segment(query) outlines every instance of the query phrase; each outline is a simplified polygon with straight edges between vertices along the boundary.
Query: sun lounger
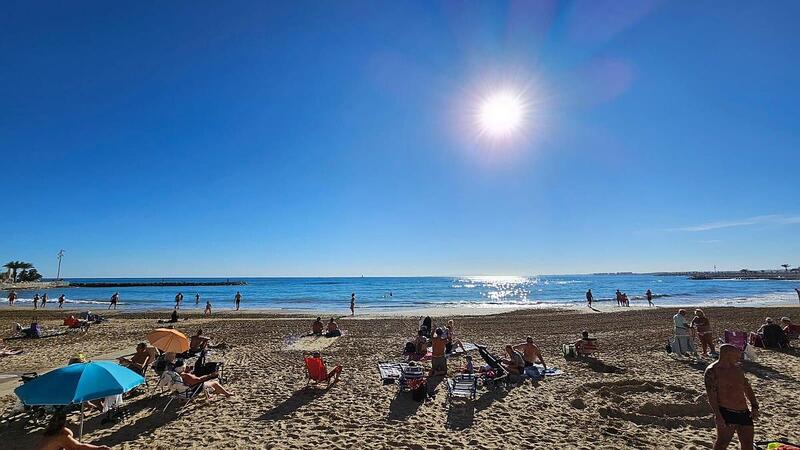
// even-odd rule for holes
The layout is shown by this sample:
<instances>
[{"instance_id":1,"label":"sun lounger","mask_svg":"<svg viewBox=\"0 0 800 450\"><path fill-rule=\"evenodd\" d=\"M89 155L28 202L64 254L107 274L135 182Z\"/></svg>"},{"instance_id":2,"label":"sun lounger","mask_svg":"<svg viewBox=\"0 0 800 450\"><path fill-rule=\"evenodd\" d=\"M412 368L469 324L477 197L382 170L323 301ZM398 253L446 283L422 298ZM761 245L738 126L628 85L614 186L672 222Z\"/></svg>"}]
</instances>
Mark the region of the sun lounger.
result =
<instances>
[{"instance_id":1,"label":"sun lounger","mask_svg":"<svg viewBox=\"0 0 800 450\"><path fill-rule=\"evenodd\" d=\"M461 374L448 381L447 386L447 402L449 406L455 397L471 400L475 400L477 393L477 385L478 377L473 374Z\"/></svg>"},{"instance_id":2,"label":"sun lounger","mask_svg":"<svg viewBox=\"0 0 800 450\"><path fill-rule=\"evenodd\" d=\"M175 400L184 401L183 405L178 409L181 410L187 406L198 396L204 391L204 383L199 383L194 386L189 386L185 384L179 374L173 371L165 371L162 376L159 382L159 386L167 386L170 392L170 398L162 411L165 412L171 403ZM207 392L205 397L209 398Z\"/></svg>"},{"instance_id":3,"label":"sun lounger","mask_svg":"<svg viewBox=\"0 0 800 450\"><path fill-rule=\"evenodd\" d=\"M401 368L401 374L398 380L398 387L399 385L398 393L415 390L425 383L425 372L423 366L415 366L407 365Z\"/></svg>"}]
</instances>

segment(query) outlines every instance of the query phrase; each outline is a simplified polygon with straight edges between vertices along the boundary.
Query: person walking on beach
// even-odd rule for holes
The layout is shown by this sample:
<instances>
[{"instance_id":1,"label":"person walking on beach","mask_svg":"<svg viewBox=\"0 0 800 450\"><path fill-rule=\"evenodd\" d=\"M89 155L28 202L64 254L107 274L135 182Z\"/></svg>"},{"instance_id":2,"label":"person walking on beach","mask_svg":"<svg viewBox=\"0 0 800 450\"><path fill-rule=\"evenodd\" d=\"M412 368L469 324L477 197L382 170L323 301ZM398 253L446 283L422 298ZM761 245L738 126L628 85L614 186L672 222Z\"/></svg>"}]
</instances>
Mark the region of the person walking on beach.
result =
<instances>
[{"instance_id":1,"label":"person walking on beach","mask_svg":"<svg viewBox=\"0 0 800 450\"><path fill-rule=\"evenodd\" d=\"M117 309L117 305L119 300L119 294L120 293L116 292L111 296L110 303L108 309Z\"/></svg>"},{"instance_id":2,"label":"person walking on beach","mask_svg":"<svg viewBox=\"0 0 800 450\"><path fill-rule=\"evenodd\" d=\"M654 306L652 302L653 295L651 290L649 288L646 292L646 298L648 302L648 306Z\"/></svg>"},{"instance_id":3,"label":"person walking on beach","mask_svg":"<svg viewBox=\"0 0 800 450\"><path fill-rule=\"evenodd\" d=\"M39 300L40 298L38 292L33 298L33 305L34 309L37 309L38 307Z\"/></svg>"},{"instance_id":4,"label":"person walking on beach","mask_svg":"<svg viewBox=\"0 0 800 450\"><path fill-rule=\"evenodd\" d=\"M212 311L212 305L210 301L207 301L204 313L205 316L210 316Z\"/></svg>"},{"instance_id":5,"label":"person walking on beach","mask_svg":"<svg viewBox=\"0 0 800 450\"><path fill-rule=\"evenodd\" d=\"M588 307L591 308L592 308L593 295L591 289L589 289L586 293L586 298Z\"/></svg>"},{"instance_id":6,"label":"person walking on beach","mask_svg":"<svg viewBox=\"0 0 800 450\"><path fill-rule=\"evenodd\" d=\"M8 296L9 306L13 306L14 302L15 301L17 296L16 292L12 290L12 291L9 292Z\"/></svg>"},{"instance_id":7,"label":"person walking on beach","mask_svg":"<svg viewBox=\"0 0 800 450\"><path fill-rule=\"evenodd\" d=\"M240 308L240 304L242 296L241 295L239 291L238 290L235 296L235 309L237 312Z\"/></svg>"},{"instance_id":8,"label":"person walking on beach","mask_svg":"<svg viewBox=\"0 0 800 450\"><path fill-rule=\"evenodd\" d=\"M716 432L716 440L714 444L714 450L723 450L727 448L736 433L742 450L753 450L754 430L754 420L757 420L759 413L759 405L752 388L738 364L741 354L738 348L730 344L722 344L720 348L720 356L718 360L711 363L704 372L704 382L709 401L714 417ZM751 406L748 410L748 401Z\"/></svg>"},{"instance_id":9,"label":"person walking on beach","mask_svg":"<svg viewBox=\"0 0 800 450\"><path fill-rule=\"evenodd\" d=\"M46 292L42 294L41 301L41 306L43 309L46 305L48 298L48 296Z\"/></svg>"},{"instance_id":10,"label":"person walking on beach","mask_svg":"<svg viewBox=\"0 0 800 450\"><path fill-rule=\"evenodd\" d=\"M63 306L65 299L65 295L63 294L61 294L58 299L58 308L62 310Z\"/></svg>"},{"instance_id":11,"label":"person walking on beach","mask_svg":"<svg viewBox=\"0 0 800 450\"><path fill-rule=\"evenodd\" d=\"M179 309L181 301L182 301L183 294L179 292L175 297L175 308L176 310Z\"/></svg>"},{"instance_id":12,"label":"person walking on beach","mask_svg":"<svg viewBox=\"0 0 800 450\"><path fill-rule=\"evenodd\" d=\"M200 298L200 294L198 293L197 292L196 297L195 307L199 306Z\"/></svg>"},{"instance_id":13,"label":"person walking on beach","mask_svg":"<svg viewBox=\"0 0 800 450\"><path fill-rule=\"evenodd\" d=\"M686 320L686 312L684 309L680 309L673 317L675 338L678 348L678 353L684 356L687 356L691 353L695 353L695 350L692 345L689 334L690 327Z\"/></svg>"},{"instance_id":14,"label":"person walking on beach","mask_svg":"<svg viewBox=\"0 0 800 450\"><path fill-rule=\"evenodd\" d=\"M616 300L618 304L618 306L622 306L622 294L619 289L617 289L615 295Z\"/></svg>"},{"instance_id":15,"label":"person walking on beach","mask_svg":"<svg viewBox=\"0 0 800 450\"><path fill-rule=\"evenodd\" d=\"M351 296L350 304L351 316L354 316L355 302L356 300L355 293L352 293Z\"/></svg>"}]
</instances>

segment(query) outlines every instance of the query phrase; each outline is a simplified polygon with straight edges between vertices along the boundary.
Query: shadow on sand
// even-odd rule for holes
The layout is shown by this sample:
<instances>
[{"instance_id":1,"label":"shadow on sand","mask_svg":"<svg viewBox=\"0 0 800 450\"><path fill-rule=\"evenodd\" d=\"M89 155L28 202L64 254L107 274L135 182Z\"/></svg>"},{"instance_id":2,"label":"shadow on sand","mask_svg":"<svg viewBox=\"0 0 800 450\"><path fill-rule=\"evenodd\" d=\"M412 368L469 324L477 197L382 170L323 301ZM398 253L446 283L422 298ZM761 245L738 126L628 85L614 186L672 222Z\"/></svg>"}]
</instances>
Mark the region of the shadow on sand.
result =
<instances>
[{"instance_id":1,"label":"shadow on sand","mask_svg":"<svg viewBox=\"0 0 800 450\"><path fill-rule=\"evenodd\" d=\"M290 397L267 411L257 418L257 420L270 421L277 421L285 418L293 413L300 408L310 403L321 396L325 395L327 389L311 387L306 387L294 392Z\"/></svg>"}]
</instances>

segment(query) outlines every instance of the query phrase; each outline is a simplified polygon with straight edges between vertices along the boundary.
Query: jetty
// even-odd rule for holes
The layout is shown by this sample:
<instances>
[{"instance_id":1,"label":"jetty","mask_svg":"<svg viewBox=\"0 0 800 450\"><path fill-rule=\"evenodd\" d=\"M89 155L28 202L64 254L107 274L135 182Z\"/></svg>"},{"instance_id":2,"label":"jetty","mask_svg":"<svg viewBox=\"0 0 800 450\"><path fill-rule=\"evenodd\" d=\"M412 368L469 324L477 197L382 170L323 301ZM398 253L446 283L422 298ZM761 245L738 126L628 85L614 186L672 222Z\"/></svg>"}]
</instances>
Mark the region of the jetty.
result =
<instances>
[{"instance_id":1,"label":"jetty","mask_svg":"<svg viewBox=\"0 0 800 450\"><path fill-rule=\"evenodd\" d=\"M34 282L11 284L13 283L6 283L0 284L0 290L33 290L63 288L114 288L137 287L186 287L209 286L242 286L248 284L244 281L238 280L210 281L190 281L172 280L150 281L120 281L98 282L94 281L88 282L78 282L60 280L56 281Z\"/></svg>"},{"instance_id":2,"label":"jetty","mask_svg":"<svg viewBox=\"0 0 800 450\"><path fill-rule=\"evenodd\" d=\"M766 270L762 271L748 270L741 270L739 271L700 272L696 272L689 275L689 278L693 280L712 280L727 279L750 280L800 280L800 271L788 271Z\"/></svg>"}]
</instances>

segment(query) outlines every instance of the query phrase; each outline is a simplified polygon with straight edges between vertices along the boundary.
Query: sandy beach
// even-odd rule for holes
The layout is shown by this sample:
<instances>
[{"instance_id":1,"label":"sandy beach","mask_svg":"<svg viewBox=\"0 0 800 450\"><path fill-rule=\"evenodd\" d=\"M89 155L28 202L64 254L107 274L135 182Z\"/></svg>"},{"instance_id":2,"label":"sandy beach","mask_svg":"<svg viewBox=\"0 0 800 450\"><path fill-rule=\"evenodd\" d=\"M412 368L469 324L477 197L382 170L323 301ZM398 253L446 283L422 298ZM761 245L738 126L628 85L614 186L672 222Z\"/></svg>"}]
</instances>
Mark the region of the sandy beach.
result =
<instances>
[{"instance_id":1,"label":"sandy beach","mask_svg":"<svg viewBox=\"0 0 800 450\"><path fill-rule=\"evenodd\" d=\"M342 318L339 322L345 336L303 346L286 339L307 332L310 318L260 313L226 314L207 319L194 316L176 326L188 334L200 327L217 341L224 341L233 348L213 358L224 361L234 398L195 403L179 415L174 408L161 412L168 399L155 388L155 375L150 372L150 387L126 401L129 417L114 425L102 425L99 413L88 416L84 441L127 449L162 448L465 448L552 448L567 444L572 448L711 448L714 434L712 417L703 397L702 372L709 360L676 361L662 350L671 331L671 308L627 310L616 309L600 313L562 310L522 310L493 315L454 317L459 339L482 343L498 354L505 343L517 343L530 333L542 349L549 365L563 369L563 375L494 391L482 389L474 402L447 407L445 386L439 385L434 399L419 404L406 395L397 396L397 386L381 384L376 368L377 361L401 361L402 346L416 331L418 317ZM9 341L5 344L23 347L23 355L0 358L0 374L12 374L61 366L76 352L92 358L130 352L164 314L116 312L108 323L92 327L88 333L74 332L46 339ZM782 437L800 441L800 418L795 401L800 380L799 353L782 353L758 349L759 362L744 366L762 406L763 416L756 425L756 439ZM766 316L798 315L798 307L789 306L778 308L707 308L716 335L727 329L755 330ZM343 366L341 381L329 388L306 388L302 350L319 349L328 364ZM560 344L574 340L581 329L588 329L599 338L602 351L597 362L566 361L560 354ZM0 424L5 449L35 449L43 428L22 420ZM14 378L4 378L0 384L1 404L4 418L16 401L11 391L17 384ZM23 322L30 318L30 310L3 310L2 323ZM53 310L38 314L45 328L58 328L62 314ZM451 375L463 365L463 358L455 357L448 362ZM76 416L71 416L72 428L77 431ZM433 318L439 324L450 316Z\"/></svg>"}]
</instances>

